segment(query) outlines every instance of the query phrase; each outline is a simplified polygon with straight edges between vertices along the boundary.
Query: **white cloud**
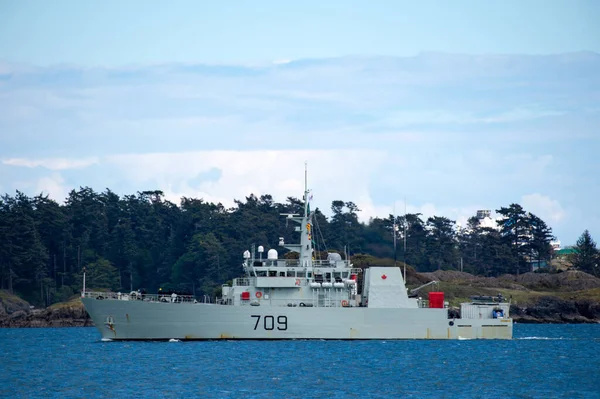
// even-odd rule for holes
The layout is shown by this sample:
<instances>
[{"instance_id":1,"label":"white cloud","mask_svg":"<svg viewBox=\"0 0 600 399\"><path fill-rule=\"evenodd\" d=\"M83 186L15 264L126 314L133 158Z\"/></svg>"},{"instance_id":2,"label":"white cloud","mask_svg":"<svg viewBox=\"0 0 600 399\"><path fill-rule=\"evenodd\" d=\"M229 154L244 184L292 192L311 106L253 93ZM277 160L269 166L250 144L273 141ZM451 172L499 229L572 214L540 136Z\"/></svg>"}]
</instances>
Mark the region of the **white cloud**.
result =
<instances>
[{"instance_id":1,"label":"white cloud","mask_svg":"<svg viewBox=\"0 0 600 399\"><path fill-rule=\"evenodd\" d=\"M456 224L465 227L469 218L476 215L476 211L482 209L488 209L485 207L472 205L456 208L447 207L438 205L428 202L417 204L411 204L408 200L405 206L404 201L396 201L394 211L394 204L388 205L375 205L365 200L363 207L359 206L362 211L359 215L359 219L366 222L371 217L387 218L389 215L393 215L395 210L396 216L402 216L406 213L411 214L421 214L421 219L426 223L428 218L435 216L445 217L456 222ZM360 200L357 204L361 204Z\"/></svg>"},{"instance_id":2,"label":"white cloud","mask_svg":"<svg viewBox=\"0 0 600 399\"><path fill-rule=\"evenodd\" d=\"M65 183L64 179L59 173L55 173L49 176L43 177L37 180L36 189L38 193L48 194L50 198L62 204L68 195L69 189Z\"/></svg>"},{"instance_id":3,"label":"white cloud","mask_svg":"<svg viewBox=\"0 0 600 399\"><path fill-rule=\"evenodd\" d=\"M560 222L565 218L566 214L558 201L538 193L531 194L525 195L521 198L521 203L524 209L535 214L543 220L550 224L550 222Z\"/></svg>"},{"instance_id":4,"label":"white cloud","mask_svg":"<svg viewBox=\"0 0 600 399\"><path fill-rule=\"evenodd\" d=\"M181 153L126 154L109 156L103 161L116 167L122 177L135 184L144 183L162 188L168 200L178 204L182 196L204 199L209 202L221 203L227 207L234 205L234 199L240 200L251 194L257 195L270 194L277 202L284 202L288 196L301 198L304 188L304 161L308 162L308 184L313 194L313 203L329 216L331 203L335 200L353 201L361 211L358 215L360 221L365 222L374 217L385 218L394 212L394 204L376 204L368 185L377 178L384 163L390 159L387 152L371 150L284 150L279 151L201 151ZM445 216L464 224L480 207L472 206L460 208L439 207L430 202L418 204L407 203L406 208L407 213L421 213L424 221L431 216ZM221 172L218 180L209 179L194 183L196 176L217 169ZM404 201L396 201L396 215L404 214Z\"/></svg>"},{"instance_id":5,"label":"white cloud","mask_svg":"<svg viewBox=\"0 0 600 399\"><path fill-rule=\"evenodd\" d=\"M329 209L331 201L337 199L348 200L352 198L358 199L357 204L365 209L363 216L367 217L375 213L367 183L374 178L374 174L387 157L384 151L336 150L282 150L280 151L203 151L179 153L129 154L110 156L105 159L107 164L115 166L126 180L137 183L155 184L159 187L165 187L165 196L177 204L182 196L203 198L207 201L220 202L227 206L233 205L233 199L241 199L252 193L256 195L271 194L276 201L284 202L287 196L301 197L304 189L304 161L308 162L308 183L313 192L315 204L325 211ZM196 177L215 168L221 171L218 181L211 180L192 182ZM369 162L358 162L362 159L369 159Z\"/></svg>"},{"instance_id":6,"label":"white cloud","mask_svg":"<svg viewBox=\"0 0 600 399\"><path fill-rule=\"evenodd\" d=\"M52 170L82 169L98 163L98 158L94 157L90 158L79 159L59 158L36 159L18 158L11 158L2 160L2 163L6 165L17 166L30 168L41 167Z\"/></svg>"}]
</instances>

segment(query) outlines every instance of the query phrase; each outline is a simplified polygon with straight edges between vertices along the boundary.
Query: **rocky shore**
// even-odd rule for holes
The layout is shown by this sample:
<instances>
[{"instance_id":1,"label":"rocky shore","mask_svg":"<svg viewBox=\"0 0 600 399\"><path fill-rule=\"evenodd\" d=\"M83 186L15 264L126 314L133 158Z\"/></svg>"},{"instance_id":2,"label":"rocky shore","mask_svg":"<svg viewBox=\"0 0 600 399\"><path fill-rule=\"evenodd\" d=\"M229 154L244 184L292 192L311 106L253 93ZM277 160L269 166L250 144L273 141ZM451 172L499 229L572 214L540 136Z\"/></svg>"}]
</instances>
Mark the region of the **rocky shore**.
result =
<instances>
[{"instance_id":1,"label":"rocky shore","mask_svg":"<svg viewBox=\"0 0 600 399\"><path fill-rule=\"evenodd\" d=\"M518 323L551 323L555 324L574 323L600 323L600 303L586 299L578 300L565 300L551 296L540 297L535 304L526 306L511 305L510 313L514 321Z\"/></svg>"},{"instance_id":2,"label":"rocky shore","mask_svg":"<svg viewBox=\"0 0 600 399\"><path fill-rule=\"evenodd\" d=\"M600 323L600 279L586 273L577 271L568 271L553 274L527 273L518 276L508 275L491 278L481 277L457 271L439 271L432 273L416 273L411 271L407 276L408 287L415 287L432 280L438 281L440 290L444 292L451 305L457 306L460 301L468 300L469 295L495 295L499 293L511 298L511 315L516 323ZM29 303L0 289L0 328L21 327L86 327L94 325L78 297L74 297L68 302L55 304L45 309L32 309Z\"/></svg>"},{"instance_id":3,"label":"rocky shore","mask_svg":"<svg viewBox=\"0 0 600 399\"><path fill-rule=\"evenodd\" d=\"M9 294L5 291L0 291L0 328L29 328L52 327L82 327L95 326L78 298L64 303L55 304L45 309L32 309L29 303L15 296Z\"/></svg>"}]
</instances>

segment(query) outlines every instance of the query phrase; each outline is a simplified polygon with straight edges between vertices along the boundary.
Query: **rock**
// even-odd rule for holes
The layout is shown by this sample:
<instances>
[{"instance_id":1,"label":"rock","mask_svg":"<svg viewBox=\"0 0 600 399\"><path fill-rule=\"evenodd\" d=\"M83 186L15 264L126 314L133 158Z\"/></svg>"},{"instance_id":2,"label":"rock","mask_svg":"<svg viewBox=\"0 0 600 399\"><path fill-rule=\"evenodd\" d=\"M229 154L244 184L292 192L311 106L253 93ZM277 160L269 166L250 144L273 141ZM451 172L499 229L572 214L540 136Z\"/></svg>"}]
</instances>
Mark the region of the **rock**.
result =
<instances>
[{"instance_id":1,"label":"rock","mask_svg":"<svg viewBox=\"0 0 600 399\"><path fill-rule=\"evenodd\" d=\"M0 290L0 316L9 315L15 312L19 311L30 312L30 304L17 296L12 294L5 290Z\"/></svg>"},{"instance_id":2,"label":"rock","mask_svg":"<svg viewBox=\"0 0 600 399\"><path fill-rule=\"evenodd\" d=\"M549 296L544 296L539 298L537 302L526 306L519 306L512 304L510 309L510 313L514 320L519 323L596 323L600 322L600 304L589 300L564 300L557 297Z\"/></svg>"},{"instance_id":3,"label":"rock","mask_svg":"<svg viewBox=\"0 0 600 399\"><path fill-rule=\"evenodd\" d=\"M8 315L8 319L11 320L17 320L26 318L28 314L24 311L22 310L18 310Z\"/></svg>"},{"instance_id":4,"label":"rock","mask_svg":"<svg viewBox=\"0 0 600 399\"><path fill-rule=\"evenodd\" d=\"M600 303L594 302L590 300L585 299L576 302L575 305L577 309L579 314L588 319L600 320Z\"/></svg>"},{"instance_id":5,"label":"rock","mask_svg":"<svg viewBox=\"0 0 600 399\"><path fill-rule=\"evenodd\" d=\"M28 327L38 328L41 327L75 327L94 326L85 309L79 298L66 303L55 304L45 309L37 309L31 310L28 303L15 296L3 291L0 296L0 327L6 328L15 327L21 328Z\"/></svg>"}]
</instances>

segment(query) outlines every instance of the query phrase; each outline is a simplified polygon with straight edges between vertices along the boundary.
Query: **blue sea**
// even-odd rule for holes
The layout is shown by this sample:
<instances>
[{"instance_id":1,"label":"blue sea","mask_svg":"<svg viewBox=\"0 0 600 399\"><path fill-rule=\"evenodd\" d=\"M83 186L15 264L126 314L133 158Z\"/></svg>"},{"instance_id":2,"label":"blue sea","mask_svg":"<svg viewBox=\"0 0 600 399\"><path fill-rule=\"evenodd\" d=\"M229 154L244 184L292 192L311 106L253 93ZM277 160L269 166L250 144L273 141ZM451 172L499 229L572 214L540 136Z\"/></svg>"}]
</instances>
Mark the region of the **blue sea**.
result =
<instances>
[{"instance_id":1,"label":"blue sea","mask_svg":"<svg viewBox=\"0 0 600 399\"><path fill-rule=\"evenodd\" d=\"M600 398L600 325L534 325L516 324L512 341L281 341L112 342L102 342L96 328L0 329L0 397L9 398L350 398Z\"/></svg>"}]
</instances>

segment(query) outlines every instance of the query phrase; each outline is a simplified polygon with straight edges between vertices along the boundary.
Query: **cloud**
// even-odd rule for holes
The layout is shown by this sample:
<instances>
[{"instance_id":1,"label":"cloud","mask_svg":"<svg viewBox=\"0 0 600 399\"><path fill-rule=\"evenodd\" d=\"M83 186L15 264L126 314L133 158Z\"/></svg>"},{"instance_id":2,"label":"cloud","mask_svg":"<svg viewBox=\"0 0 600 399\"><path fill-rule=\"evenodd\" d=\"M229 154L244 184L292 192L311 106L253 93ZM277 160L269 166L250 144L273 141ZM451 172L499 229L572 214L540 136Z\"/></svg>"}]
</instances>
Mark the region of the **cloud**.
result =
<instances>
[{"instance_id":1,"label":"cloud","mask_svg":"<svg viewBox=\"0 0 600 399\"><path fill-rule=\"evenodd\" d=\"M43 177L37 180L36 187L36 192L38 193L47 194L51 198L55 200L60 203L64 202L68 195L69 189L64 183L65 181L61 175L57 173L53 173L53 174L49 176Z\"/></svg>"},{"instance_id":2,"label":"cloud","mask_svg":"<svg viewBox=\"0 0 600 399\"><path fill-rule=\"evenodd\" d=\"M93 158L78 159L58 158L38 159L16 158L11 158L2 160L3 164L7 165L31 168L41 167L46 169L55 170L78 169L82 169L99 162L97 157L91 157Z\"/></svg>"},{"instance_id":3,"label":"cloud","mask_svg":"<svg viewBox=\"0 0 600 399\"><path fill-rule=\"evenodd\" d=\"M413 57L349 57L303 60L247 66L186 64L152 65L123 68L35 67L4 63L0 67L0 108L0 182L5 189L52 190L60 201L66 187L91 186L100 191L108 187L124 195L146 189L161 189L175 202L185 195L228 204L251 193L274 195L278 201L302 194L304 160L309 162L309 180L318 206L328 212L331 200L353 201L361 208L360 219L391 214L394 200L408 198L408 212L445 216L463 223L479 209L495 209L523 199L536 204L531 210L557 224L557 234L574 237L586 219L573 213L571 209L594 209L600 188L592 183L599 166L595 160L600 146L597 130L600 114L600 58L599 54L543 56L476 56L428 53ZM544 193L545 202L530 193Z\"/></svg>"},{"instance_id":4,"label":"cloud","mask_svg":"<svg viewBox=\"0 0 600 399\"><path fill-rule=\"evenodd\" d=\"M166 197L177 204L182 196L201 198L232 207L234 199L242 199L251 193L257 195L270 194L278 201L284 202L288 196L302 197L304 189L304 161L308 163L308 183L313 192L315 204L325 210L329 210L330 202L336 199L348 200L354 198L358 205L374 210L367 183L385 160L387 155L381 151L337 150L280 150L276 151L202 151L179 153L123 154L106 157L103 161L120 172L130 185L152 185L164 189ZM371 158L370 163L347 162L351 159ZM217 176L208 176L203 181L201 176L215 170L219 171Z\"/></svg>"},{"instance_id":5,"label":"cloud","mask_svg":"<svg viewBox=\"0 0 600 399\"><path fill-rule=\"evenodd\" d=\"M96 164L103 170L99 184L104 184L108 176L118 176L118 192L124 194L149 189L158 189L163 191L167 200L178 204L182 197L202 198L208 202L221 203L227 207L234 206L234 199L242 200L249 195L272 195L276 201L285 202L288 196L301 198L304 190L304 162L308 163L308 183L313 195L315 204L327 215L331 215L330 205L333 200L353 201L361 211L357 214L361 223L375 217L385 218L394 213L394 200L384 204L375 200L369 185L390 162L398 162L397 158L391 159L386 151L333 149L329 150L228 151L193 151L180 153L116 154L96 160ZM409 202L405 205L407 213L420 213L425 222L430 216L444 216L463 224L481 208L473 205L459 208L440 206L430 202ZM59 202L65 199L70 189L94 183L86 180L66 182L62 175L56 173L38 179L35 185L37 192L43 191ZM75 164L77 160L46 159L42 160L28 160L25 166L45 164L53 165L62 163ZM395 200L395 215L404 214L405 202ZM357 162L357 160L370 160L367 162Z\"/></svg>"},{"instance_id":6,"label":"cloud","mask_svg":"<svg viewBox=\"0 0 600 399\"><path fill-rule=\"evenodd\" d=\"M521 199L521 204L526 210L535 214L542 219L551 223L555 223L563 221L566 216L566 213L558 201L554 200L547 196L537 193L524 195Z\"/></svg>"}]
</instances>

